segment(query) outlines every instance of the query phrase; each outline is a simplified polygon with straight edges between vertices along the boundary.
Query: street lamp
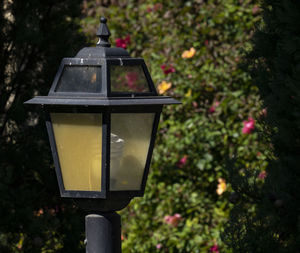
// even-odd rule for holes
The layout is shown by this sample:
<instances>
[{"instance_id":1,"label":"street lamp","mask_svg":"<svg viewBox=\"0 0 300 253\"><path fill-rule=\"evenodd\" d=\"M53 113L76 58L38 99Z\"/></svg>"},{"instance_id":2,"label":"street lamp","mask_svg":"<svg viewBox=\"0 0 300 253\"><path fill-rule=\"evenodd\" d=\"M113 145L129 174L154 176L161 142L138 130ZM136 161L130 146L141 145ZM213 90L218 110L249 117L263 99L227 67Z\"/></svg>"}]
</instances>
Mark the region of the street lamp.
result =
<instances>
[{"instance_id":1,"label":"street lamp","mask_svg":"<svg viewBox=\"0 0 300 253\"><path fill-rule=\"evenodd\" d=\"M108 40L110 35L105 18L100 18L101 23L97 33L99 40L96 47L87 47L80 50L74 58L64 58L55 77L48 96L38 96L24 103L26 104L42 105L47 115L46 123L61 196L72 198L83 208L89 210L92 214L86 216L86 228L87 252L91 253L110 252L121 252L120 231L120 216L114 212L126 207L132 198L138 196L143 196L147 178L160 115L163 105L174 104L180 104L175 99L158 95L143 58L132 58L124 48L111 48Z\"/></svg>"}]
</instances>

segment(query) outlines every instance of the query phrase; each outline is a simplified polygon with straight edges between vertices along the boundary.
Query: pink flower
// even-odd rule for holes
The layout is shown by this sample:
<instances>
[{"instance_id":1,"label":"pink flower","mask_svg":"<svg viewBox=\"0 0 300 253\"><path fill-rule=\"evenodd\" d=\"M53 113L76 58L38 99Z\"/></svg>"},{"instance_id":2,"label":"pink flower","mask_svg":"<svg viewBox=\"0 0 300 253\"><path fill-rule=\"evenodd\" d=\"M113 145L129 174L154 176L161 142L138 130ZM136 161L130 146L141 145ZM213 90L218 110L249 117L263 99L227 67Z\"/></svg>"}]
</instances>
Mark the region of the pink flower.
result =
<instances>
[{"instance_id":1,"label":"pink flower","mask_svg":"<svg viewBox=\"0 0 300 253\"><path fill-rule=\"evenodd\" d=\"M128 35L124 38L126 39L121 38L117 38L115 41L117 47L120 47L126 49L126 48L130 43L131 39L130 41L130 35Z\"/></svg>"},{"instance_id":2,"label":"pink flower","mask_svg":"<svg viewBox=\"0 0 300 253\"><path fill-rule=\"evenodd\" d=\"M178 161L177 165L180 169L181 168L186 164L188 156L187 158L187 155L185 155Z\"/></svg>"},{"instance_id":3,"label":"pink flower","mask_svg":"<svg viewBox=\"0 0 300 253\"><path fill-rule=\"evenodd\" d=\"M167 224L172 226L177 227L179 222L181 219L181 215L177 213L172 216L168 215L164 217L165 224L166 222Z\"/></svg>"},{"instance_id":4,"label":"pink flower","mask_svg":"<svg viewBox=\"0 0 300 253\"><path fill-rule=\"evenodd\" d=\"M167 223L169 223L171 216L170 215L166 215L164 218L164 221Z\"/></svg>"},{"instance_id":5,"label":"pink flower","mask_svg":"<svg viewBox=\"0 0 300 253\"><path fill-rule=\"evenodd\" d=\"M158 243L156 246L157 249L161 249L162 248L162 244Z\"/></svg>"},{"instance_id":6,"label":"pink flower","mask_svg":"<svg viewBox=\"0 0 300 253\"><path fill-rule=\"evenodd\" d=\"M168 67L167 68L166 64L162 64L164 65L161 65L161 69L162 69L165 75L166 75L170 73L174 73L176 71L175 68L171 65Z\"/></svg>"},{"instance_id":7,"label":"pink flower","mask_svg":"<svg viewBox=\"0 0 300 253\"><path fill-rule=\"evenodd\" d=\"M255 121L254 119L250 117L248 120L249 121L245 121L243 122L243 126L242 133L245 134L250 134L255 128Z\"/></svg>"},{"instance_id":8,"label":"pink flower","mask_svg":"<svg viewBox=\"0 0 300 253\"><path fill-rule=\"evenodd\" d=\"M180 219L181 217L181 215L177 213L176 214L175 213L173 217L177 218L175 219Z\"/></svg>"},{"instance_id":9,"label":"pink flower","mask_svg":"<svg viewBox=\"0 0 300 253\"><path fill-rule=\"evenodd\" d=\"M252 14L255 15L259 12L260 9L259 8L256 4L252 9Z\"/></svg>"},{"instance_id":10,"label":"pink flower","mask_svg":"<svg viewBox=\"0 0 300 253\"><path fill-rule=\"evenodd\" d=\"M220 253L219 252L219 248L217 244L215 244L210 248L210 252Z\"/></svg>"},{"instance_id":11,"label":"pink flower","mask_svg":"<svg viewBox=\"0 0 300 253\"><path fill-rule=\"evenodd\" d=\"M265 179L267 175L267 172L265 171L261 171L259 175L258 176L259 179Z\"/></svg>"}]
</instances>

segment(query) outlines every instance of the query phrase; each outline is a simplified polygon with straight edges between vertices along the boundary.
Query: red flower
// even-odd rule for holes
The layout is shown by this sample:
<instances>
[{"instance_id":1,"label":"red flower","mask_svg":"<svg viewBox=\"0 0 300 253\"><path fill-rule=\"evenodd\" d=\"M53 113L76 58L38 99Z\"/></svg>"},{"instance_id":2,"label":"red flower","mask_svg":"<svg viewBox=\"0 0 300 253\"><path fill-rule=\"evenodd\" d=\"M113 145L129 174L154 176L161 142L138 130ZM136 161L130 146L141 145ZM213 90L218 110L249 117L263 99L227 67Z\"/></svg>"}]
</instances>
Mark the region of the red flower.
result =
<instances>
[{"instance_id":1,"label":"red flower","mask_svg":"<svg viewBox=\"0 0 300 253\"><path fill-rule=\"evenodd\" d=\"M153 7L147 6L146 12L147 11L149 13L153 11L155 11L162 10L163 6L161 3L159 3L155 4Z\"/></svg>"},{"instance_id":2,"label":"red flower","mask_svg":"<svg viewBox=\"0 0 300 253\"><path fill-rule=\"evenodd\" d=\"M178 161L177 165L180 169L181 168L186 164L188 156L187 158L187 155L185 155Z\"/></svg>"},{"instance_id":3,"label":"red flower","mask_svg":"<svg viewBox=\"0 0 300 253\"><path fill-rule=\"evenodd\" d=\"M161 68L166 76L167 74L171 73L174 73L176 71L174 67L171 65L168 67L164 64L162 66L161 64Z\"/></svg>"},{"instance_id":4,"label":"red flower","mask_svg":"<svg viewBox=\"0 0 300 253\"><path fill-rule=\"evenodd\" d=\"M120 47L125 49L126 48L126 44L124 40L120 38L117 38L115 41L117 47Z\"/></svg>"},{"instance_id":5,"label":"red flower","mask_svg":"<svg viewBox=\"0 0 300 253\"><path fill-rule=\"evenodd\" d=\"M155 11L162 10L163 6L161 3L156 3L153 8Z\"/></svg>"},{"instance_id":6,"label":"red flower","mask_svg":"<svg viewBox=\"0 0 300 253\"><path fill-rule=\"evenodd\" d=\"M209 113L214 113L215 111L215 106L211 106L209 109Z\"/></svg>"},{"instance_id":7,"label":"red flower","mask_svg":"<svg viewBox=\"0 0 300 253\"><path fill-rule=\"evenodd\" d=\"M129 45L131 41L130 39L130 35L128 35L124 38L126 39L121 38L117 38L115 41L117 47L120 47L126 49L128 45Z\"/></svg>"},{"instance_id":8,"label":"red flower","mask_svg":"<svg viewBox=\"0 0 300 253\"><path fill-rule=\"evenodd\" d=\"M152 12L152 9L149 5L146 10L148 13Z\"/></svg>"},{"instance_id":9,"label":"red flower","mask_svg":"<svg viewBox=\"0 0 300 253\"><path fill-rule=\"evenodd\" d=\"M209 113L214 113L216 109L216 107L218 107L220 103L219 101L216 101L213 106L212 105L209 109Z\"/></svg>"},{"instance_id":10,"label":"red flower","mask_svg":"<svg viewBox=\"0 0 300 253\"><path fill-rule=\"evenodd\" d=\"M127 35L124 40L127 45L130 44L131 40L130 35Z\"/></svg>"},{"instance_id":11,"label":"red flower","mask_svg":"<svg viewBox=\"0 0 300 253\"><path fill-rule=\"evenodd\" d=\"M209 41L207 40L206 39L204 43L206 47L207 46L209 45Z\"/></svg>"},{"instance_id":12,"label":"red flower","mask_svg":"<svg viewBox=\"0 0 300 253\"><path fill-rule=\"evenodd\" d=\"M219 248L217 244L215 244L210 248L210 252L220 253L219 252Z\"/></svg>"},{"instance_id":13,"label":"red flower","mask_svg":"<svg viewBox=\"0 0 300 253\"><path fill-rule=\"evenodd\" d=\"M242 131L243 134L250 134L255 128L255 121L254 119L250 117L248 120L249 121L244 121L243 124L244 125Z\"/></svg>"}]
</instances>

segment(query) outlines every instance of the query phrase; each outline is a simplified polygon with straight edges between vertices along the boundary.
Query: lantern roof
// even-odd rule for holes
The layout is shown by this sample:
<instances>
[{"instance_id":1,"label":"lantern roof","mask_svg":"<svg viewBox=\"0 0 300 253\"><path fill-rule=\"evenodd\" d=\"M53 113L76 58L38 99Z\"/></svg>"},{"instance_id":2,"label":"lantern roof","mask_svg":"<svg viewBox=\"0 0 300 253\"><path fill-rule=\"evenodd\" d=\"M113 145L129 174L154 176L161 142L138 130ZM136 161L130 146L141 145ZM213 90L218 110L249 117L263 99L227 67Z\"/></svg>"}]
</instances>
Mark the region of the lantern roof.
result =
<instances>
[{"instance_id":1,"label":"lantern roof","mask_svg":"<svg viewBox=\"0 0 300 253\"><path fill-rule=\"evenodd\" d=\"M147 67L143 59L130 57L129 53L125 49L117 47L112 48L109 42L110 31L107 26L107 19L102 17L100 20L100 26L96 34L99 38L96 47L85 47L80 50L74 58L64 58L61 63L48 94L48 96L38 96L24 103L27 104L36 104L54 106L52 105L75 106L108 106L143 105L181 104L176 100L167 96L159 96L154 85Z\"/></svg>"}]
</instances>

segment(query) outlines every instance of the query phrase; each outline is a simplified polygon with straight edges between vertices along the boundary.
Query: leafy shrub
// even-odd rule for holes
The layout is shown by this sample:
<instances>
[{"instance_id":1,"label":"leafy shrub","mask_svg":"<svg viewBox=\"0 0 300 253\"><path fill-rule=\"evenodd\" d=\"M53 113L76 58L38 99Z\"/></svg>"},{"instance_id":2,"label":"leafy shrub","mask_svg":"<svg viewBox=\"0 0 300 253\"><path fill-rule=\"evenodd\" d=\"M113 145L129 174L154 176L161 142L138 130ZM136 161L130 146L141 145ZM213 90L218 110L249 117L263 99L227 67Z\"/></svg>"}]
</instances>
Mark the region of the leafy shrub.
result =
<instances>
[{"instance_id":1,"label":"leafy shrub","mask_svg":"<svg viewBox=\"0 0 300 253\"><path fill-rule=\"evenodd\" d=\"M235 201L235 193L231 193L227 169L230 167L231 174L245 176L250 172L255 174L252 180L261 184L263 180L257 176L266 166L266 158L270 152L265 140L261 138L262 128L257 120L263 115L256 87L252 85L248 74L239 66L244 50L251 47L250 40L254 24L259 18L259 9L254 1L214 1L210 0L138 1L131 0L114 4L105 9L98 1L84 1L84 12L87 16L82 22L83 31L90 34L90 41L95 41L94 32L102 14L108 17L108 24L112 33L111 41L128 50L132 56L144 57L160 94L173 96L181 101L183 105L166 108L162 116L151 169L144 198L134 200L128 208L123 211L123 252L219 252L227 252L231 251L221 242L220 235L227 220L231 205L228 199ZM235 162L235 167L230 165L233 158Z\"/></svg>"},{"instance_id":2,"label":"leafy shrub","mask_svg":"<svg viewBox=\"0 0 300 253\"><path fill-rule=\"evenodd\" d=\"M134 56L144 57L160 94L173 96L181 101L183 105L166 108L162 116L150 174L144 198L134 200L128 208L123 211L123 252L206 252L231 251L221 241L220 234L227 220L231 205L227 199L234 201L235 195L231 193L227 170L230 166L233 175L246 175L251 170L255 175L252 180L261 184L262 180L257 176L266 166L266 158L270 152L265 141L261 137L262 128L257 121L263 115L256 87L251 84L249 76L239 65L244 50L251 47L250 40L254 24L259 18L259 9L254 1L214 1L210 0L166 1L137 1L131 0L104 8L98 1L85 1L84 12L87 16L82 22L83 31L90 34L90 41L94 41L94 34L100 15L108 16L108 24L112 33L112 39L118 46L125 47ZM236 170L229 163L234 158Z\"/></svg>"}]
</instances>

